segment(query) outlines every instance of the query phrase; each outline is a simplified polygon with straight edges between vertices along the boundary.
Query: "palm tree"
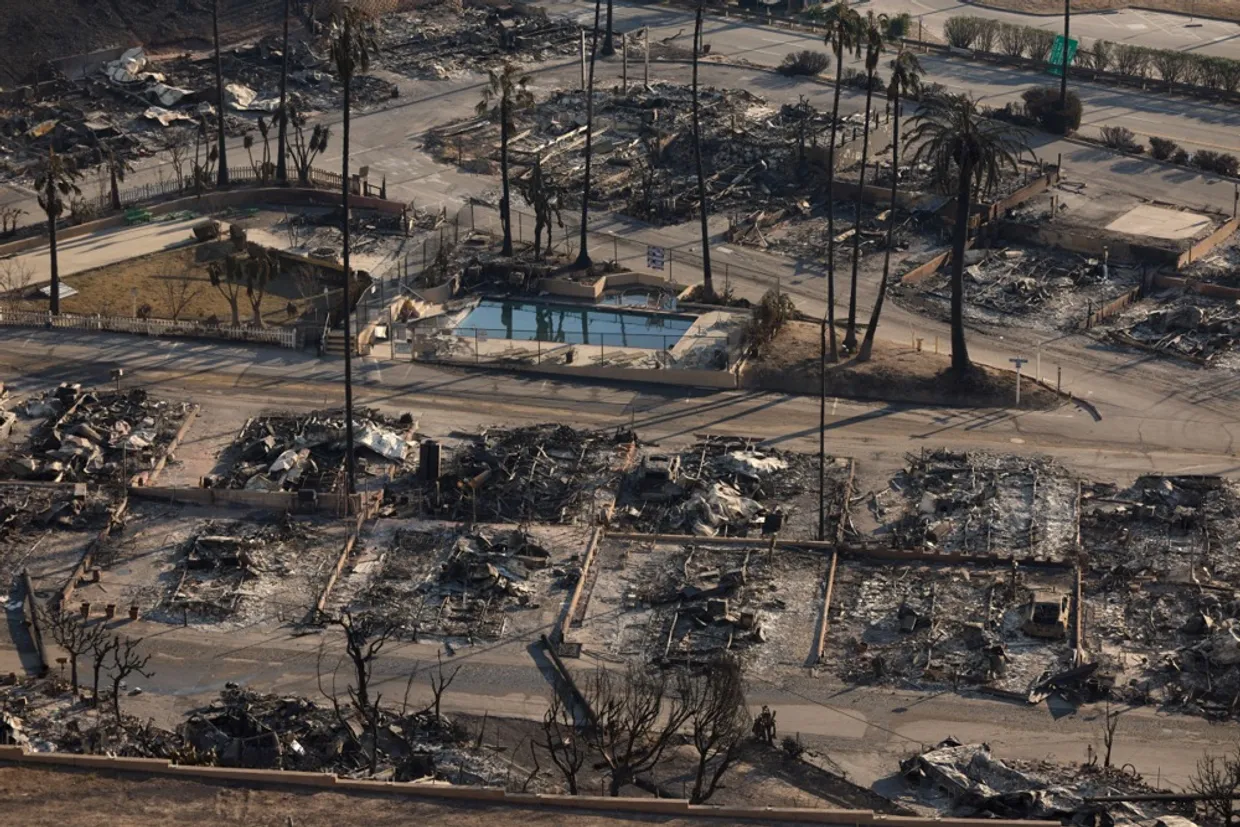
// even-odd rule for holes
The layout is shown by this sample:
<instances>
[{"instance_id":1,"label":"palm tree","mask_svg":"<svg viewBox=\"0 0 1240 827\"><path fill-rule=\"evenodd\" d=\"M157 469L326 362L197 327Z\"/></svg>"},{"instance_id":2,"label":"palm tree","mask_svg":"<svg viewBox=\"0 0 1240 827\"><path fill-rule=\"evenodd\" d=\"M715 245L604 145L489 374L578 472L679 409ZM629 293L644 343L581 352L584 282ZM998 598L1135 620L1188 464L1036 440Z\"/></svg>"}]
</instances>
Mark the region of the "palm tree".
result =
<instances>
[{"instance_id":1,"label":"palm tree","mask_svg":"<svg viewBox=\"0 0 1240 827\"><path fill-rule=\"evenodd\" d=\"M287 86L290 62L289 47L289 34L290 0L284 0L283 16L282 63L281 67L279 108L276 116L278 120L278 129L276 171L276 179L279 184L287 185L288 181L286 156L287 142L288 111L287 106Z\"/></svg>"},{"instance_id":2,"label":"palm tree","mask_svg":"<svg viewBox=\"0 0 1240 827\"><path fill-rule=\"evenodd\" d=\"M956 214L951 262L951 313L952 371L959 380L971 372L964 334L963 316L964 286L964 254L969 234L972 202L975 196L988 194L997 186L1005 168L1016 171L1018 156L1028 148L1027 133L1006 123L984 118L978 111L976 101L966 95L931 99L913 116L909 141L917 146L913 163L928 163L938 176L940 184L946 189L954 185L956 192Z\"/></svg>"},{"instance_id":3,"label":"palm tree","mask_svg":"<svg viewBox=\"0 0 1240 827\"><path fill-rule=\"evenodd\" d=\"M601 47L601 54L605 57L609 57L615 54L613 20L613 0L607 0L606 26L603 43Z\"/></svg>"},{"instance_id":4,"label":"palm tree","mask_svg":"<svg viewBox=\"0 0 1240 827\"><path fill-rule=\"evenodd\" d=\"M120 211L122 207L119 186L124 181L127 174L133 172L133 166L127 159L117 154L107 142L101 142L95 151L98 163L106 165L109 177L109 184L111 208L115 211Z\"/></svg>"},{"instance_id":5,"label":"palm tree","mask_svg":"<svg viewBox=\"0 0 1240 827\"><path fill-rule=\"evenodd\" d=\"M595 0L595 10L587 90L587 112L586 137L584 155L584 178L580 234L580 250L573 267L580 269L588 269L592 263L588 250L588 232L587 228L591 179L593 117L593 98L596 60L597 56L601 9L601 0Z\"/></svg>"},{"instance_id":6,"label":"palm tree","mask_svg":"<svg viewBox=\"0 0 1240 827\"><path fill-rule=\"evenodd\" d=\"M711 267L708 225L708 209L701 146L701 137L699 117L699 99L698 74L699 56L702 50L702 29L705 0L699 0L696 11L693 46L692 73L692 104L693 138L698 188L702 243L703 275L703 294L700 298L704 301L712 301L714 297L713 278Z\"/></svg>"},{"instance_id":7,"label":"palm tree","mask_svg":"<svg viewBox=\"0 0 1240 827\"><path fill-rule=\"evenodd\" d=\"M870 11L866 15L863 34L865 45L866 90L865 118L859 180L857 192L851 270L851 284L846 334L843 343L846 350L853 352L857 347L856 325L857 287L860 252L860 230L868 156L873 94L877 66L884 47L884 35L888 25L888 16Z\"/></svg>"},{"instance_id":8,"label":"palm tree","mask_svg":"<svg viewBox=\"0 0 1240 827\"><path fill-rule=\"evenodd\" d=\"M833 99L831 129L827 163L828 252L827 261L827 310L825 323L829 333L830 357L832 362L838 358L838 354L834 327L835 273L834 253L835 243L834 183L835 177L834 161L836 138L835 128L838 121L844 54L860 55L862 22L859 14L848 5L846 0L838 1L823 13L823 20L828 30L825 41L836 57L835 87Z\"/></svg>"},{"instance_id":9,"label":"palm tree","mask_svg":"<svg viewBox=\"0 0 1240 827\"><path fill-rule=\"evenodd\" d=\"M898 183L900 136L899 132L902 98L906 95L916 93L920 85L921 66L914 53L902 49L891 63L891 77L887 89L887 97L891 104L892 118L892 174L890 203L882 278L869 323L856 360L863 363L871 358L874 339L884 300L889 278L891 253L896 215L896 203Z\"/></svg>"},{"instance_id":10,"label":"palm tree","mask_svg":"<svg viewBox=\"0 0 1240 827\"><path fill-rule=\"evenodd\" d=\"M368 72L371 56L377 49L369 24L369 17L358 8L345 4L333 18L331 24L331 58L343 87L342 152L342 256L345 304L343 318L345 366L346 464L348 479L348 495L356 493L356 471L354 437L352 380L351 368L353 345L350 334L352 272L350 266L350 188L349 159L352 80L357 72Z\"/></svg>"},{"instance_id":11,"label":"palm tree","mask_svg":"<svg viewBox=\"0 0 1240 827\"><path fill-rule=\"evenodd\" d=\"M212 7L212 16L215 58L215 71L217 107L218 166L217 185L221 187L228 185L228 169L226 157L225 136L225 125L221 45L219 33L219 0L214 0Z\"/></svg>"},{"instance_id":12,"label":"palm tree","mask_svg":"<svg viewBox=\"0 0 1240 827\"><path fill-rule=\"evenodd\" d=\"M529 76L519 76L519 68L514 64L506 62L500 71L488 70L489 84L484 88L482 98L476 108L479 115L487 115L498 110L501 138L501 163L502 195L500 205L500 213L503 236L502 254L509 257L513 255L509 166L509 137L515 129L513 118L515 112L533 105L535 96L528 90Z\"/></svg>"},{"instance_id":13,"label":"palm tree","mask_svg":"<svg viewBox=\"0 0 1240 827\"><path fill-rule=\"evenodd\" d=\"M36 175L34 186L38 194L38 203L48 217L50 265L50 313L54 316L59 315L59 299L60 287L57 245L57 221L64 210L64 198L81 194L77 182L82 176L71 159L56 154L54 150L49 149L48 158Z\"/></svg>"},{"instance_id":14,"label":"palm tree","mask_svg":"<svg viewBox=\"0 0 1240 827\"><path fill-rule=\"evenodd\" d=\"M827 301L826 312L820 326L820 414L818 467L819 475L819 499L818 540L825 540L826 523L825 438L826 416L826 365L828 358L828 339L830 360L834 362L839 359L835 331L834 235L834 181L835 177L834 158L844 56L847 51L859 55L860 17L844 0L838 1L823 13L823 20L828 29L825 41L837 58L834 95L827 164L828 251L827 260Z\"/></svg>"}]
</instances>

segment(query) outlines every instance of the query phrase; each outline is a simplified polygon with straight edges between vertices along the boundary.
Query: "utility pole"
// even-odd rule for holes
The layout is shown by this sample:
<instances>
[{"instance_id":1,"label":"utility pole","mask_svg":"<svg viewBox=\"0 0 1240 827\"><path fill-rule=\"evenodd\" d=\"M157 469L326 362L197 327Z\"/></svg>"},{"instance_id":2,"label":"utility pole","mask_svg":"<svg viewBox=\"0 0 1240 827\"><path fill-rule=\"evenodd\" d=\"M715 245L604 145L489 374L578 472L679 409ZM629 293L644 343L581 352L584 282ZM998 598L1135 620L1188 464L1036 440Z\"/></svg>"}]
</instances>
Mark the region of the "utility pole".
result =
<instances>
[{"instance_id":1,"label":"utility pole","mask_svg":"<svg viewBox=\"0 0 1240 827\"><path fill-rule=\"evenodd\" d=\"M1070 28L1071 0L1064 0L1064 26L1060 99L1060 111L1066 113L1067 109L1067 91L1070 48Z\"/></svg>"},{"instance_id":2,"label":"utility pole","mask_svg":"<svg viewBox=\"0 0 1240 827\"><path fill-rule=\"evenodd\" d=\"M582 91L586 89L586 60L585 37L585 32L583 28L580 32L580 44L581 86Z\"/></svg>"},{"instance_id":3,"label":"utility pole","mask_svg":"<svg viewBox=\"0 0 1240 827\"><path fill-rule=\"evenodd\" d=\"M627 43L627 33L621 33L622 70L622 90L624 95L627 96L627 74L628 66Z\"/></svg>"},{"instance_id":4,"label":"utility pole","mask_svg":"<svg viewBox=\"0 0 1240 827\"><path fill-rule=\"evenodd\" d=\"M645 31L644 70L644 86L647 92L650 88L649 74L650 58L650 40L651 32L648 26Z\"/></svg>"}]
</instances>

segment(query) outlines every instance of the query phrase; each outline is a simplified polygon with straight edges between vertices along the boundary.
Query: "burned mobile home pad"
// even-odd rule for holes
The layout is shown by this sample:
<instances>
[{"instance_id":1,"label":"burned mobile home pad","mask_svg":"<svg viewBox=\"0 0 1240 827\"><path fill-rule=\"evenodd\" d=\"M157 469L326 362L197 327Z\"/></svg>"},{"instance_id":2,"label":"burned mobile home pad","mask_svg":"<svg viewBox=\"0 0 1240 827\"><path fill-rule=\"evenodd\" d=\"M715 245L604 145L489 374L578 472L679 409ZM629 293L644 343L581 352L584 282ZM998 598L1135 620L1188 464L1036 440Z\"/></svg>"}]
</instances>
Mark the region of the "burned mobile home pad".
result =
<instances>
[{"instance_id":1,"label":"burned mobile home pad","mask_svg":"<svg viewBox=\"0 0 1240 827\"><path fill-rule=\"evenodd\" d=\"M440 444L423 439L414 463L413 422L366 412L359 418L359 463L386 492L355 548L340 521L132 502L128 528L94 550L107 598L86 578L78 584L79 603L134 605L150 619L211 625L295 622L314 615L316 594L331 612L374 608L411 633L458 641L528 635L555 625L567 607L566 638L602 655L668 662L701 660L723 650L744 651L750 664L798 668L814 663L851 682L978 685L1036 697L1048 691L1107 691L1123 699L1212 712L1233 711L1240 662L1234 589L1238 502L1234 485L1218 478L1148 477L1125 489L1085 482L1044 458L936 451L914 455L883 491L851 496L851 464L828 465L829 543L810 542L816 517L816 460L742 438L702 435L684 447L639 444L631 432L586 432L555 425L496 430ZM255 417L243 427L209 481L244 494L292 494L311 477L290 479L291 463L313 463L326 485L343 459L341 419L333 413ZM32 484L4 486L3 539L19 557L45 533L88 538L111 521L106 493ZM857 533L849 506L868 502L878 528L871 537ZM1070 674L1078 634L1091 674ZM346 572L329 595L330 572L343 558ZM1075 567L1079 553L1084 601L1076 600ZM596 537L592 529L606 516L611 524ZM403 460L385 457L399 443Z\"/></svg>"}]
</instances>

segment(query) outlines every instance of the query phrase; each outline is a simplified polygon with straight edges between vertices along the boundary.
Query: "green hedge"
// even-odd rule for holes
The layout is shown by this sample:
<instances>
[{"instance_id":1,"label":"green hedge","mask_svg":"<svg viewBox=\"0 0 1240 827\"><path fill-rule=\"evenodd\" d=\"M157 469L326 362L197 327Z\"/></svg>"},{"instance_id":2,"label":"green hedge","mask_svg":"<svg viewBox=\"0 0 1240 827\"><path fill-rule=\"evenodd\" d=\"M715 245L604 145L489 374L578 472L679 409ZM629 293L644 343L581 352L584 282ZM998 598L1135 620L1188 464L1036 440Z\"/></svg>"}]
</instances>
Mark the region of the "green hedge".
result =
<instances>
[{"instance_id":1,"label":"green hedge","mask_svg":"<svg viewBox=\"0 0 1240 827\"><path fill-rule=\"evenodd\" d=\"M1240 87L1240 60L1168 50L1154 49L1100 40L1077 52L1075 65L1099 71L1110 71L1131 76L1199 86L1222 92L1235 93ZM1012 57L1045 61L1056 34L1049 30L1000 22L992 19L972 16L952 16L944 24L944 34L950 46L997 53Z\"/></svg>"}]
</instances>

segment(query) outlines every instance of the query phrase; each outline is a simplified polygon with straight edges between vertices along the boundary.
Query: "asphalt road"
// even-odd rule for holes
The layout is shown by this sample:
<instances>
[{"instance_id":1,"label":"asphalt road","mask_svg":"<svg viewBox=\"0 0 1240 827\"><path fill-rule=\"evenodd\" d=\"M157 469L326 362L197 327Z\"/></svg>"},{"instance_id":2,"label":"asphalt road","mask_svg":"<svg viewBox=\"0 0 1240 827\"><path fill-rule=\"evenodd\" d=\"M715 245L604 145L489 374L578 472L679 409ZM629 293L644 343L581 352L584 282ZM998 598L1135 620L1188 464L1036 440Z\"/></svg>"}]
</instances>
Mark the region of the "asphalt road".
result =
<instances>
[{"instance_id":1,"label":"asphalt road","mask_svg":"<svg viewBox=\"0 0 1240 827\"><path fill-rule=\"evenodd\" d=\"M1098 39L1150 48L1180 50L1236 59L1240 59L1240 24L1195 16L1162 13L1138 9L1124 9L1112 11L1086 13L1074 12L1071 22L1071 35L1088 43ZM941 36L943 21L954 15L970 15L995 19L1009 23L1039 27L1063 33L1063 15L1029 15L993 9L959 0L869 0L858 4L859 9L893 14L908 13L927 29Z\"/></svg>"}]
</instances>

